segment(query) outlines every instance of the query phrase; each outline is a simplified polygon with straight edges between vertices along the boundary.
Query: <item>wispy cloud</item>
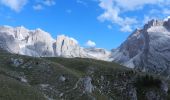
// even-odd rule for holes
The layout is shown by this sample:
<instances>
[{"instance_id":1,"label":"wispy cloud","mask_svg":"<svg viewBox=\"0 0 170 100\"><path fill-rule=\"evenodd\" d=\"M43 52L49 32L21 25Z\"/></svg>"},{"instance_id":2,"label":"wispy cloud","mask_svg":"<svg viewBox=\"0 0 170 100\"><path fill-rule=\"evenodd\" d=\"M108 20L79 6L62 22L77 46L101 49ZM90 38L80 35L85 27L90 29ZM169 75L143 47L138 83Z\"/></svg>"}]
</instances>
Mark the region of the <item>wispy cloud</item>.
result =
<instances>
[{"instance_id":1,"label":"wispy cloud","mask_svg":"<svg viewBox=\"0 0 170 100\"><path fill-rule=\"evenodd\" d=\"M45 9L48 5L48 7L53 6L56 4L55 0L37 0L35 5L33 5L33 9L36 10L40 10Z\"/></svg>"},{"instance_id":2,"label":"wispy cloud","mask_svg":"<svg viewBox=\"0 0 170 100\"><path fill-rule=\"evenodd\" d=\"M132 31L134 27L139 25L145 21L149 20L151 18L157 18L161 15L168 16L166 15L170 14L170 10L168 9L168 5L166 4L170 4L170 1L168 0L98 0L99 2L99 7L104 11L99 17L98 15L98 20L103 21L101 22L108 21L112 23L112 24L116 24L120 26L120 30L124 32L130 32ZM145 12L148 14L142 16L142 15L139 16L144 18L142 22L141 20L138 20L139 15L138 17L134 16L130 16L126 15L127 16L122 16L124 13L137 11L138 10L143 10L146 5L151 5L152 7L157 9L149 9Z\"/></svg>"},{"instance_id":3,"label":"wispy cloud","mask_svg":"<svg viewBox=\"0 0 170 100\"><path fill-rule=\"evenodd\" d=\"M138 21L134 18L133 18L125 17L127 18L120 17L120 8L116 7L113 6L113 1L111 0L101 0L100 4L99 5L103 10L104 8L104 13L99 16L98 19L101 21L109 21L113 23L114 24L119 24L117 25L121 26L122 31L126 32L125 31L129 32L132 31L131 26L132 24L136 24L137 22Z\"/></svg>"},{"instance_id":4,"label":"wispy cloud","mask_svg":"<svg viewBox=\"0 0 170 100\"><path fill-rule=\"evenodd\" d=\"M28 2L29 1L31 0L0 0L0 6L4 6L8 7L12 10L16 12L20 12ZM54 6L56 4L55 0L38 0L34 2L37 2L35 3L37 4L33 5L33 9L36 10L41 10L46 7L43 6Z\"/></svg>"},{"instance_id":5,"label":"wispy cloud","mask_svg":"<svg viewBox=\"0 0 170 100\"><path fill-rule=\"evenodd\" d=\"M124 10L129 10L127 11L132 10L142 9L144 6L144 5L148 4L153 5L163 3L160 1L165 1L163 0L112 0L110 1L114 2L115 5ZM103 1L105 0L101 0Z\"/></svg>"},{"instance_id":6,"label":"wispy cloud","mask_svg":"<svg viewBox=\"0 0 170 100\"><path fill-rule=\"evenodd\" d=\"M170 15L170 9L165 8L164 10L163 8L163 14L165 14Z\"/></svg>"},{"instance_id":7,"label":"wispy cloud","mask_svg":"<svg viewBox=\"0 0 170 100\"><path fill-rule=\"evenodd\" d=\"M48 6L52 6L56 4L57 3L53 0L44 0L43 3L44 5Z\"/></svg>"},{"instance_id":8,"label":"wispy cloud","mask_svg":"<svg viewBox=\"0 0 170 100\"><path fill-rule=\"evenodd\" d=\"M25 5L27 4L28 0L0 0L0 4L8 7L16 12L20 12Z\"/></svg>"},{"instance_id":9,"label":"wispy cloud","mask_svg":"<svg viewBox=\"0 0 170 100\"><path fill-rule=\"evenodd\" d=\"M77 0L75 1L79 4L83 4L81 5L87 6L87 3L85 1L81 0Z\"/></svg>"},{"instance_id":10,"label":"wispy cloud","mask_svg":"<svg viewBox=\"0 0 170 100\"><path fill-rule=\"evenodd\" d=\"M35 10L42 10L43 8L44 7L40 4L36 4L38 5L34 5L33 8Z\"/></svg>"}]
</instances>

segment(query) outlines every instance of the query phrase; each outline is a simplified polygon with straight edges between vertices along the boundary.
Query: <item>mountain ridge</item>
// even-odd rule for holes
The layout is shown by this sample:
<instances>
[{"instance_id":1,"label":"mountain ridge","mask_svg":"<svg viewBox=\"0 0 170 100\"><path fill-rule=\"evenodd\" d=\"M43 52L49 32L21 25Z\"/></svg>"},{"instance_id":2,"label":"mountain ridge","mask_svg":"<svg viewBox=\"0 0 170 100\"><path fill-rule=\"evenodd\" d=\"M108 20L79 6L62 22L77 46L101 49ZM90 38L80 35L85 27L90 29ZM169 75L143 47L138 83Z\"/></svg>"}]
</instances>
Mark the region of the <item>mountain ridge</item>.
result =
<instances>
[{"instance_id":1,"label":"mountain ridge","mask_svg":"<svg viewBox=\"0 0 170 100\"><path fill-rule=\"evenodd\" d=\"M170 40L170 30L169 32L170 26L170 19L166 21L164 20L152 20L147 23L142 29L137 29L128 37L126 41L122 43L122 45L113 52L112 53L113 61L115 61L124 65L128 67L133 68L146 72L158 73L159 74L169 76L169 68L170 64L168 58L170 58L169 52L170 44L169 46Z\"/></svg>"},{"instance_id":2,"label":"mountain ridge","mask_svg":"<svg viewBox=\"0 0 170 100\"><path fill-rule=\"evenodd\" d=\"M78 43L78 41L73 38L63 35L58 35L56 40L51 37L50 33L44 31L40 29L32 30L27 29L24 27L23 26L19 27L14 27L16 28L9 26L1 26L0 29L0 47L12 53L14 53L24 55L39 57L53 57L58 56L70 58L68 57L74 57L91 58L103 60L108 60L108 57L111 53L109 51L102 49L104 51L108 53L102 53L104 52L97 51L98 54L100 54L100 58L96 55L91 52L90 51L88 48L81 47ZM98 48L94 48L94 50L96 49ZM90 53L87 52L89 51Z\"/></svg>"}]
</instances>

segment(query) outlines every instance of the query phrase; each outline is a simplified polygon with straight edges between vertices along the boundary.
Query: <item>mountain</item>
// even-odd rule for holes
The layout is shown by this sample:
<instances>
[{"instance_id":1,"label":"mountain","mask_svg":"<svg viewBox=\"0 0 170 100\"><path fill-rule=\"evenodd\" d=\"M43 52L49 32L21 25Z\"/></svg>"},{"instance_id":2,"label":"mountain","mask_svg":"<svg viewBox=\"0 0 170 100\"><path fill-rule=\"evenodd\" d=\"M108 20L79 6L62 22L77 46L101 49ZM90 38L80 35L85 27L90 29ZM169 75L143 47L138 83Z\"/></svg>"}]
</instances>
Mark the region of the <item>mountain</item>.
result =
<instances>
[{"instance_id":1,"label":"mountain","mask_svg":"<svg viewBox=\"0 0 170 100\"><path fill-rule=\"evenodd\" d=\"M78 43L78 41L73 38L63 35L61 35L57 36L57 39L53 39L50 35L50 34L40 29L33 30L29 30L23 27L18 27L14 28L9 26L1 26L0 29L0 47L12 53L31 56L40 57L61 57L72 58L76 57L85 58L91 58L101 60L118 62L119 63L130 68L134 68L141 71L155 73L168 76L170 72L170 59L169 61L170 55L170 19L165 19L167 20L152 20L147 23L142 29L136 29L127 39L124 43L122 43L120 47L111 51L108 51L104 49L98 48L87 48L81 47Z\"/></svg>"},{"instance_id":2,"label":"mountain","mask_svg":"<svg viewBox=\"0 0 170 100\"><path fill-rule=\"evenodd\" d=\"M149 24L144 25L143 29L136 29L127 39L124 43L122 43L120 47L112 51L112 59L117 62L128 67L137 69L141 71L155 73L168 76L170 72L170 59L169 61L170 55L170 19L168 20L152 20L147 23Z\"/></svg>"},{"instance_id":3,"label":"mountain","mask_svg":"<svg viewBox=\"0 0 170 100\"><path fill-rule=\"evenodd\" d=\"M111 51L99 48L84 48L78 45L78 41L73 38L63 35L59 35L57 39L53 39L50 34L40 29L33 30L29 30L23 27L18 27L14 28L9 26L0 26L0 87L0 100L71 100L170 100L170 83L169 79L170 65L169 61L170 55L170 20L162 21L156 20L152 20L141 29L136 29L120 47ZM107 61L112 61L114 62L105 62ZM105 59L106 61L100 61Z\"/></svg>"},{"instance_id":4,"label":"mountain","mask_svg":"<svg viewBox=\"0 0 170 100\"><path fill-rule=\"evenodd\" d=\"M14 28L9 26L4 26L0 27L0 47L12 53L20 54L24 55L35 56L54 56L53 51L53 49L52 44L53 44L55 40L46 32L45 32L40 29L33 30L29 30L23 27L18 27Z\"/></svg>"},{"instance_id":5,"label":"mountain","mask_svg":"<svg viewBox=\"0 0 170 100\"><path fill-rule=\"evenodd\" d=\"M0 47L12 53L24 55L39 57L55 57L57 56L70 58L75 57L87 58L91 58L103 60L108 60L109 57L111 53L110 52L103 49L102 50L97 48L94 48L90 50L79 46L78 41L73 38L63 35L59 35L56 40L51 37L50 34L40 29L33 30L29 30L24 27L23 26L14 28L9 26L1 26L0 29ZM97 56L100 55L100 57Z\"/></svg>"},{"instance_id":6,"label":"mountain","mask_svg":"<svg viewBox=\"0 0 170 100\"><path fill-rule=\"evenodd\" d=\"M12 54L2 50L0 50L0 100L170 100L170 92L168 91L170 84L169 80L164 80L166 78L155 75L151 75L148 73L142 73L128 68L112 62L107 62L99 60L80 58L74 58L52 57L35 57L25 56L14 54Z\"/></svg>"}]
</instances>

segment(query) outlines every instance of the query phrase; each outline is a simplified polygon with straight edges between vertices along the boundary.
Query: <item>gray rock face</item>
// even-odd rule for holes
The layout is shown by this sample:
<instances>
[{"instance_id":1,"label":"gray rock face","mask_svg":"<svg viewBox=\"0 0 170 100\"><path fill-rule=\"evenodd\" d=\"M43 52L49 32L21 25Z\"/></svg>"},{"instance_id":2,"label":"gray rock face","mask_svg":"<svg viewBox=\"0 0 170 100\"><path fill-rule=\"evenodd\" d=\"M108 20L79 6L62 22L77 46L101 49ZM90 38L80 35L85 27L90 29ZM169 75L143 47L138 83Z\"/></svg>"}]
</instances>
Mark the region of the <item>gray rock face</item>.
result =
<instances>
[{"instance_id":1,"label":"gray rock face","mask_svg":"<svg viewBox=\"0 0 170 100\"><path fill-rule=\"evenodd\" d=\"M53 56L53 51L52 44L54 41L50 35L46 32L45 32L40 29L33 30L29 30L23 27L18 27L14 28L9 26L4 26L0 27L0 47L4 48L3 49L7 50L12 53L23 54L21 55L38 56Z\"/></svg>"},{"instance_id":2,"label":"gray rock face","mask_svg":"<svg viewBox=\"0 0 170 100\"><path fill-rule=\"evenodd\" d=\"M92 92L94 88L91 82L92 81L91 77L88 77L84 78L83 82L84 80L84 86L85 92L89 93L93 93Z\"/></svg>"},{"instance_id":3,"label":"gray rock face","mask_svg":"<svg viewBox=\"0 0 170 100\"><path fill-rule=\"evenodd\" d=\"M104 49L98 48L86 48L84 49L86 53L87 51L88 53L88 55L96 59L108 61L112 60L110 59L109 59L111 55L111 52Z\"/></svg>"},{"instance_id":4,"label":"gray rock face","mask_svg":"<svg viewBox=\"0 0 170 100\"><path fill-rule=\"evenodd\" d=\"M23 59L17 59L11 58L11 63L16 67L21 66L19 65L23 64Z\"/></svg>"},{"instance_id":5,"label":"gray rock face","mask_svg":"<svg viewBox=\"0 0 170 100\"><path fill-rule=\"evenodd\" d=\"M68 57L86 57L87 54L83 51L83 48L79 46L77 41L75 39L68 37L64 35L60 35L59 37L58 35L56 42L54 44L55 50L55 54L57 54L57 56Z\"/></svg>"},{"instance_id":6,"label":"gray rock face","mask_svg":"<svg viewBox=\"0 0 170 100\"><path fill-rule=\"evenodd\" d=\"M64 57L72 58L72 57L91 58L103 60L108 60L109 56L111 53L110 52L103 49L100 49L94 48L90 50L79 46L78 42L73 38L68 37L64 35L59 35L56 40L51 37L50 34L40 29L33 30L29 30L21 26L22 27L18 27L14 28L9 26L1 26L0 29L0 48L2 48L12 53L14 53L24 55L39 57L53 57L57 56Z\"/></svg>"},{"instance_id":7,"label":"gray rock face","mask_svg":"<svg viewBox=\"0 0 170 100\"><path fill-rule=\"evenodd\" d=\"M138 70L149 72L157 73L165 75L169 75L170 69L170 59L169 61L170 55L170 33L169 28L170 30L169 24L170 26L170 20L166 21L162 21L152 20L145 25L143 29L139 29L135 30L121 46L117 49L112 52L112 60L120 63L128 67L133 68L140 69Z\"/></svg>"}]
</instances>

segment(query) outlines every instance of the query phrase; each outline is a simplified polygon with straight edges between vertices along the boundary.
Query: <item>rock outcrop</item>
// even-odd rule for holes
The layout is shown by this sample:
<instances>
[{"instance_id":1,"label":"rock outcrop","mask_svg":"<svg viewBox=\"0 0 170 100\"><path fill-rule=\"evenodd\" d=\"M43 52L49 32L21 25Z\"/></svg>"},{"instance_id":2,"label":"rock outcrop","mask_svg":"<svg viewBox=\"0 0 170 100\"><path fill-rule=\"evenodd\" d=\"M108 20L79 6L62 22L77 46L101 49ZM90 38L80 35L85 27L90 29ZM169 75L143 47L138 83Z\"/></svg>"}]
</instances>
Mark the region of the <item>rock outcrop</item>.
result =
<instances>
[{"instance_id":1,"label":"rock outcrop","mask_svg":"<svg viewBox=\"0 0 170 100\"><path fill-rule=\"evenodd\" d=\"M170 19L166 21L164 21L152 20L145 25L143 29L136 29L121 46L117 49L112 52L112 60L120 63L128 67L137 69L142 71L149 72L157 73L165 75L169 75L170 69L170 59L169 61L170 55L170 29Z\"/></svg>"},{"instance_id":2,"label":"rock outcrop","mask_svg":"<svg viewBox=\"0 0 170 100\"><path fill-rule=\"evenodd\" d=\"M78 40L76 40L73 38L68 37L64 35L60 35L59 37L58 35L56 42L54 43L55 53L57 56L68 57L86 57L86 56L85 52L84 52L82 47L80 47L77 41Z\"/></svg>"}]
</instances>

